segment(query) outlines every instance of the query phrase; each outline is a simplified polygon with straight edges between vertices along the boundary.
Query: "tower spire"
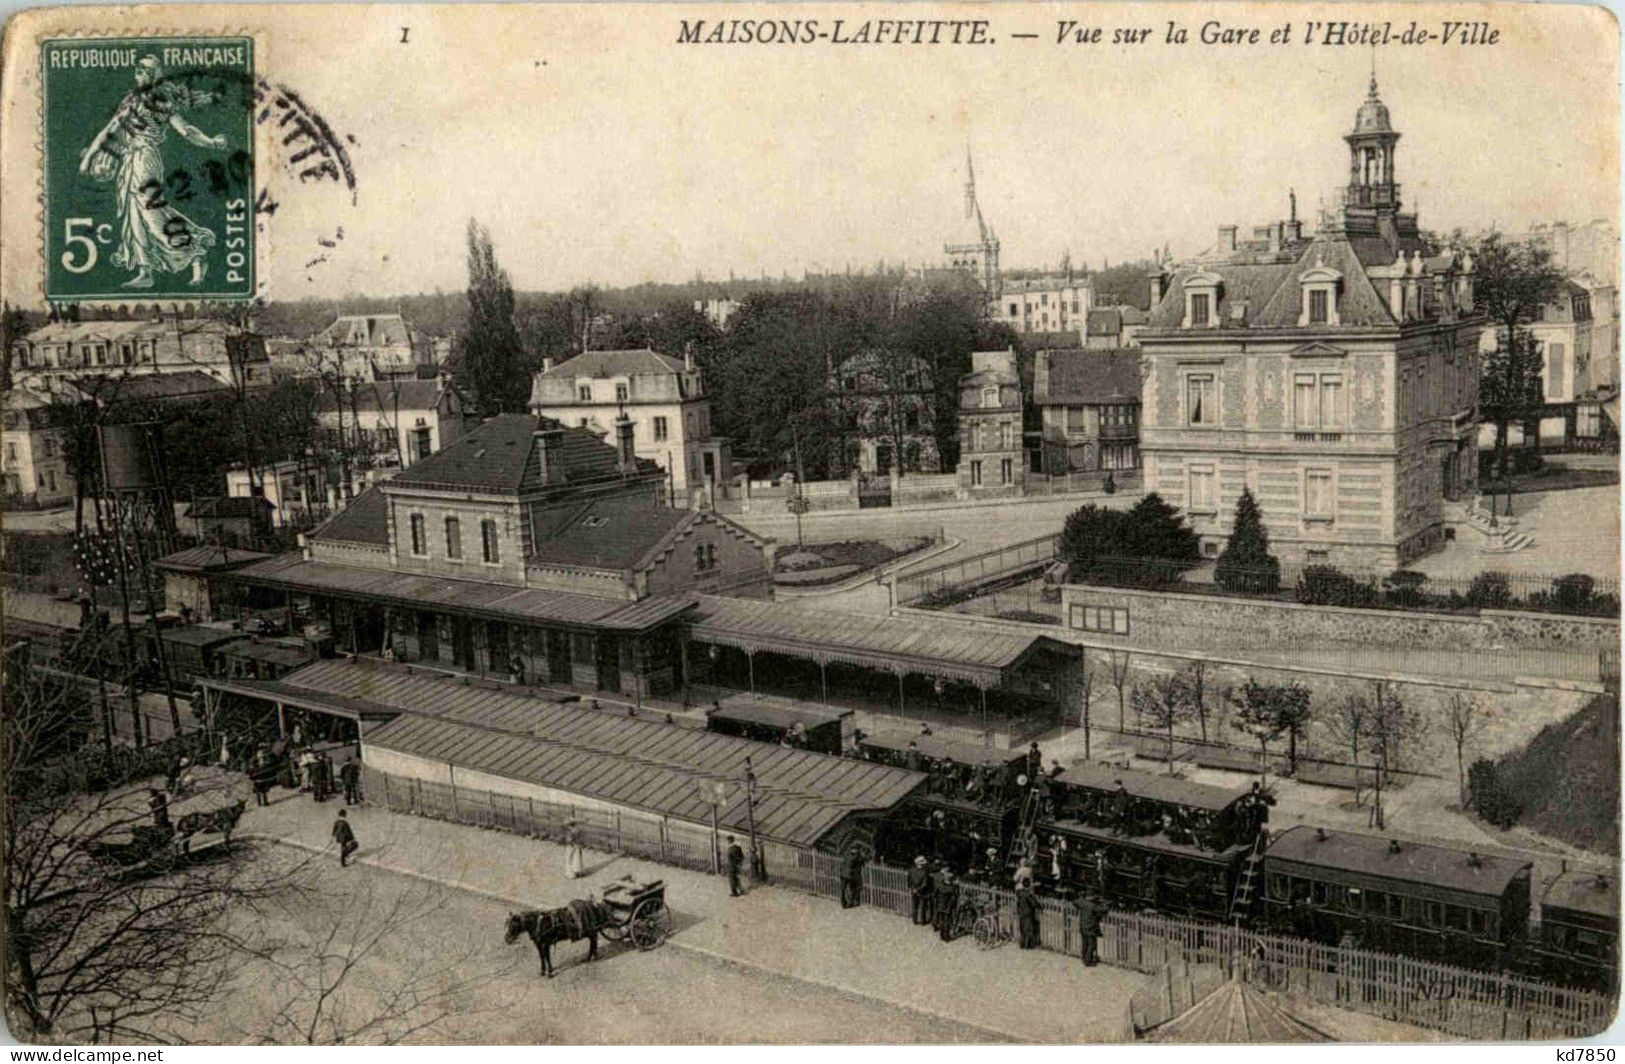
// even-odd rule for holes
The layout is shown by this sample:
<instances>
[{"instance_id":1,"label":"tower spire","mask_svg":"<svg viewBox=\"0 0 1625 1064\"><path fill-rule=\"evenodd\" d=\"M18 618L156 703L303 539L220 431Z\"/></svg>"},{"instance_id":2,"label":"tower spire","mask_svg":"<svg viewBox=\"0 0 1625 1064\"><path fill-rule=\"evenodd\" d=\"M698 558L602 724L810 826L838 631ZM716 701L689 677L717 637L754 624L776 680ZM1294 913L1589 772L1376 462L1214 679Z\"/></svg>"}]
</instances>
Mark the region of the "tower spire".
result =
<instances>
[{"instance_id":1,"label":"tower spire","mask_svg":"<svg viewBox=\"0 0 1625 1064\"><path fill-rule=\"evenodd\" d=\"M967 139L966 149L965 216L967 220L975 219L977 213L976 208L975 181L973 162L970 143Z\"/></svg>"}]
</instances>

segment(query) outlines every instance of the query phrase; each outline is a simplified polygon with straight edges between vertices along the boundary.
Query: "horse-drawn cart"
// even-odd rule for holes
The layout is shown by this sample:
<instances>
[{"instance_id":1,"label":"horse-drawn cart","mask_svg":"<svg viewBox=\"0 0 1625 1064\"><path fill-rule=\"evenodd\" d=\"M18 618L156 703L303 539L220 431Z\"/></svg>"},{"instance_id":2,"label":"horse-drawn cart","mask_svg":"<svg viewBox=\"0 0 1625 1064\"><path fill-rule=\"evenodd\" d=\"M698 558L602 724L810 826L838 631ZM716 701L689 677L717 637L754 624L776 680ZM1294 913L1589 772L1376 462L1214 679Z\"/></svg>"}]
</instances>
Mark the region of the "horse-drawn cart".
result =
<instances>
[{"instance_id":1,"label":"horse-drawn cart","mask_svg":"<svg viewBox=\"0 0 1625 1064\"><path fill-rule=\"evenodd\" d=\"M605 889L602 902L610 911L611 921L603 929L604 936L613 941L626 940L641 950L647 950L659 945L671 933L672 923L671 913L665 902L665 886L663 880L640 882L626 875Z\"/></svg>"},{"instance_id":2,"label":"horse-drawn cart","mask_svg":"<svg viewBox=\"0 0 1625 1064\"><path fill-rule=\"evenodd\" d=\"M215 846L228 846L247 805L242 799L228 802L220 794L194 796L166 808L169 818L152 824L134 824L104 832L86 846L87 851L111 871L127 875L163 873Z\"/></svg>"}]
</instances>

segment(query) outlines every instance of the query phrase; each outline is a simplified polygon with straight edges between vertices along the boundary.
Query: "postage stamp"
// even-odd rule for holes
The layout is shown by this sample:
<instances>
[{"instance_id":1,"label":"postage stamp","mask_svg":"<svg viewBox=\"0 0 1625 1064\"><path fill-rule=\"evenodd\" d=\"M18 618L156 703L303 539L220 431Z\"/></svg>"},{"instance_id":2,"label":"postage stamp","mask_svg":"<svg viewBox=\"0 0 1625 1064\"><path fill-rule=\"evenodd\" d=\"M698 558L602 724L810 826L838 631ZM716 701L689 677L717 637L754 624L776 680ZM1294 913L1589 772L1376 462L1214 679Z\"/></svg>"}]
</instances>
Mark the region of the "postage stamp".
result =
<instances>
[{"instance_id":1,"label":"postage stamp","mask_svg":"<svg viewBox=\"0 0 1625 1064\"><path fill-rule=\"evenodd\" d=\"M46 299L65 301L156 298L246 300L255 295L255 54L251 37L174 37L55 39L43 42L44 164Z\"/></svg>"}]
</instances>

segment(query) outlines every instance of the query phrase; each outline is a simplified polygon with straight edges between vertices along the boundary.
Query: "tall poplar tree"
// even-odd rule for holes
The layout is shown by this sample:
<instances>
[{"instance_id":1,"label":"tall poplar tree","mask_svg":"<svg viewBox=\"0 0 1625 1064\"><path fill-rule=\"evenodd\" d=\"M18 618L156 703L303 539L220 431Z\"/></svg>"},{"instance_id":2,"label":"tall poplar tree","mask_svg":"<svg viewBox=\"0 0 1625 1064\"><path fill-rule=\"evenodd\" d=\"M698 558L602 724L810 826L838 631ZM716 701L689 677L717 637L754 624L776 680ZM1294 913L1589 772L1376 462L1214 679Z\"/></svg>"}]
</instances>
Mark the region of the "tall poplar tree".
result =
<instances>
[{"instance_id":1,"label":"tall poplar tree","mask_svg":"<svg viewBox=\"0 0 1625 1064\"><path fill-rule=\"evenodd\" d=\"M503 413L524 412L530 395L530 368L521 345L514 317L515 297L508 273L497 265L489 231L472 218L467 229L469 282L467 323L461 338L462 356L457 384L470 397L480 418Z\"/></svg>"}]
</instances>

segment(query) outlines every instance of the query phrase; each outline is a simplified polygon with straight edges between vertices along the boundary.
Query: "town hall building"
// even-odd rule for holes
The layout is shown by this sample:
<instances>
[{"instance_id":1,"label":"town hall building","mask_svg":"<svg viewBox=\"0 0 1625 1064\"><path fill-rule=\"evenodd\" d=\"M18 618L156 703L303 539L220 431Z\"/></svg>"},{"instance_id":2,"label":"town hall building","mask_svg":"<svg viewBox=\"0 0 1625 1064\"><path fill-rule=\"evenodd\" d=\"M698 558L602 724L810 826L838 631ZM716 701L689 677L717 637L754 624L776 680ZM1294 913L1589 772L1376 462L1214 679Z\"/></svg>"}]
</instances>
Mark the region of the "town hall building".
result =
<instances>
[{"instance_id":1,"label":"town hall building","mask_svg":"<svg viewBox=\"0 0 1625 1064\"><path fill-rule=\"evenodd\" d=\"M1151 274L1152 308L1139 338L1145 371L1140 442L1146 486L1185 510L1208 557L1221 553L1243 488L1250 488L1260 505L1275 554L1284 561L1391 570L1441 546L1451 502L1472 499L1476 489L1480 313L1474 310L1472 258L1427 246L1413 214L1403 214L1394 156L1398 137L1374 79L1346 140L1351 168L1343 208L1306 239L1296 221L1269 226L1262 241L1239 243L1231 226L1221 230L1218 252L1176 269L1159 268Z\"/></svg>"}]
</instances>

